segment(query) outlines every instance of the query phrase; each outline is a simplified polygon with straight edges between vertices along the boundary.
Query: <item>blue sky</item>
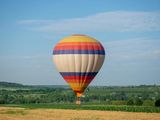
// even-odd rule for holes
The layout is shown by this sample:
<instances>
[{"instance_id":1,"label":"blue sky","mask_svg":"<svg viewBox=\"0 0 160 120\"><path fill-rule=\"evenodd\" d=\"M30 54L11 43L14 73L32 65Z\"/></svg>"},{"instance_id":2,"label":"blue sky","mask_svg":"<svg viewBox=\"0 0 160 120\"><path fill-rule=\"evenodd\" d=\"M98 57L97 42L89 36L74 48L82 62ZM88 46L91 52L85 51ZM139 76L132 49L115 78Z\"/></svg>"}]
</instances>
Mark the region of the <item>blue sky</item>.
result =
<instances>
[{"instance_id":1,"label":"blue sky","mask_svg":"<svg viewBox=\"0 0 160 120\"><path fill-rule=\"evenodd\" d=\"M66 84L58 73L52 61L52 50L55 44L61 39L66 36L78 33L91 36L102 42L106 50L106 60L101 70L94 81L93 80L92 85L130 85L153 84L160 84L160 16L160 0L104 0L100 1L96 0L29 0L26 1L22 0L0 0L0 81L16 82L26 84L39 84L46 85L50 84L61 85Z\"/></svg>"}]
</instances>

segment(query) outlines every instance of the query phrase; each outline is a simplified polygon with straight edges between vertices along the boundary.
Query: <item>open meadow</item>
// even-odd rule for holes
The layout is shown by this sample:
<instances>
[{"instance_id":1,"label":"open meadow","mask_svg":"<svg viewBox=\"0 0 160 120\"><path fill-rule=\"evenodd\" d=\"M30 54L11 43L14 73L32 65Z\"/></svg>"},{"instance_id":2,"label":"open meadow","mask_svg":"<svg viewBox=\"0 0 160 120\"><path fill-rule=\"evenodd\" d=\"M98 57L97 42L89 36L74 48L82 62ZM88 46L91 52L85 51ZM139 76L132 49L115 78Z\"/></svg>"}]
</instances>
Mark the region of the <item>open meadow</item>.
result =
<instances>
[{"instance_id":1,"label":"open meadow","mask_svg":"<svg viewBox=\"0 0 160 120\"><path fill-rule=\"evenodd\" d=\"M74 110L66 109L68 110L62 109L30 109L15 107L0 107L0 120L159 120L160 118L160 114L158 113L150 113L132 112L125 112L111 111L107 111L89 110Z\"/></svg>"}]
</instances>

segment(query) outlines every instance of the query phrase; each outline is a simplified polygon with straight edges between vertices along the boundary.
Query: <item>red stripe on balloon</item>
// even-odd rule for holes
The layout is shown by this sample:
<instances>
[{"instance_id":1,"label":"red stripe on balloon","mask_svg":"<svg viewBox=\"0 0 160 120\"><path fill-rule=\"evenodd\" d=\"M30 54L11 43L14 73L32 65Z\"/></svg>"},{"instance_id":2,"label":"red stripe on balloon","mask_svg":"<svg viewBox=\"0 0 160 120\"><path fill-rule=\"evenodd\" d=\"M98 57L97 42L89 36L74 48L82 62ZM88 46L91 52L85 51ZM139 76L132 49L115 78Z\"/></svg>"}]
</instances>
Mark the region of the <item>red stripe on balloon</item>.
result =
<instances>
[{"instance_id":1,"label":"red stripe on balloon","mask_svg":"<svg viewBox=\"0 0 160 120\"><path fill-rule=\"evenodd\" d=\"M68 79L73 80L79 78L77 79L82 79L91 80L96 76L77 76L79 77L75 76L63 76L64 79Z\"/></svg>"},{"instance_id":2,"label":"red stripe on balloon","mask_svg":"<svg viewBox=\"0 0 160 120\"><path fill-rule=\"evenodd\" d=\"M81 45L77 46L56 46L54 50L103 50L103 48L98 46L88 46L84 45Z\"/></svg>"},{"instance_id":3,"label":"red stripe on balloon","mask_svg":"<svg viewBox=\"0 0 160 120\"><path fill-rule=\"evenodd\" d=\"M81 44L73 45L69 45L65 44L67 45L58 45L53 49L56 50L104 50L104 48L99 44L93 44L95 45L89 44L91 45L87 44Z\"/></svg>"},{"instance_id":4,"label":"red stripe on balloon","mask_svg":"<svg viewBox=\"0 0 160 120\"><path fill-rule=\"evenodd\" d=\"M75 80L71 79L65 79L66 82L71 83L81 83L79 84L89 83L93 80L92 79L88 80L90 79L84 79L86 80L80 79L77 80L76 78Z\"/></svg>"}]
</instances>

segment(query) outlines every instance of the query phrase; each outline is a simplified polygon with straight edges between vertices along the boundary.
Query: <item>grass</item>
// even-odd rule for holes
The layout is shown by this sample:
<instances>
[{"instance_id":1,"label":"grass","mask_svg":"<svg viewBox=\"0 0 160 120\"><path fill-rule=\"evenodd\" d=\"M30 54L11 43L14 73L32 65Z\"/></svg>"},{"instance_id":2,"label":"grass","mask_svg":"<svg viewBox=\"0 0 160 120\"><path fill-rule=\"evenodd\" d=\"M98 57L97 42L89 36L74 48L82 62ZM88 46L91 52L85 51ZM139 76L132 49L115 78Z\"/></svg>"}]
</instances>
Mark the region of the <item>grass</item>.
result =
<instances>
[{"instance_id":1,"label":"grass","mask_svg":"<svg viewBox=\"0 0 160 120\"><path fill-rule=\"evenodd\" d=\"M26 111L22 110L3 110L5 111L0 111L0 114L5 114L18 115L26 115L27 114Z\"/></svg>"},{"instance_id":2,"label":"grass","mask_svg":"<svg viewBox=\"0 0 160 120\"><path fill-rule=\"evenodd\" d=\"M18 107L30 109L36 109L40 108L47 109L66 109L83 110L93 110L110 111L119 111L136 112L141 112L156 113L160 113L160 107L158 108L159 107L143 106L133 106L117 105L91 105L83 104L79 106L74 104L3 104L5 105L0 105L1 106L14 107Z\"/></svg>"}]
</instances>

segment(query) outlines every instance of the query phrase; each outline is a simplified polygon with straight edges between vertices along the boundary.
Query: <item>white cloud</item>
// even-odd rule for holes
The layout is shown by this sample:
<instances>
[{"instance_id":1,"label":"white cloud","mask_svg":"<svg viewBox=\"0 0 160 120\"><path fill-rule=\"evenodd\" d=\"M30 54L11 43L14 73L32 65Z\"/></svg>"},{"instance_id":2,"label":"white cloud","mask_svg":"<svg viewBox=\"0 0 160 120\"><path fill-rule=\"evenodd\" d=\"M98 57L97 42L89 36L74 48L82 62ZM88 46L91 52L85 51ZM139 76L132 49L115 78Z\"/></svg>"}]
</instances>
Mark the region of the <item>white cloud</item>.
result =
<instances>
[{"instance_id":1,"label":"white cloud","mask_svg":"<svg viewBox=\"0 0 160 120\"><path fill-rule=\"evenodd\" d=\"M112 12L108 12L100 13L93 15L88 16L80 18L67 19L57 20L22 20L17 22L20 24L25 25L31 29L34 30L44 32L58 32L62 33L75 32L110 32L114 31L118 32L133 31L159 31L160 29L160 12L136 12L118 11L114 11Z\"/></svg>"}]
</instances>

